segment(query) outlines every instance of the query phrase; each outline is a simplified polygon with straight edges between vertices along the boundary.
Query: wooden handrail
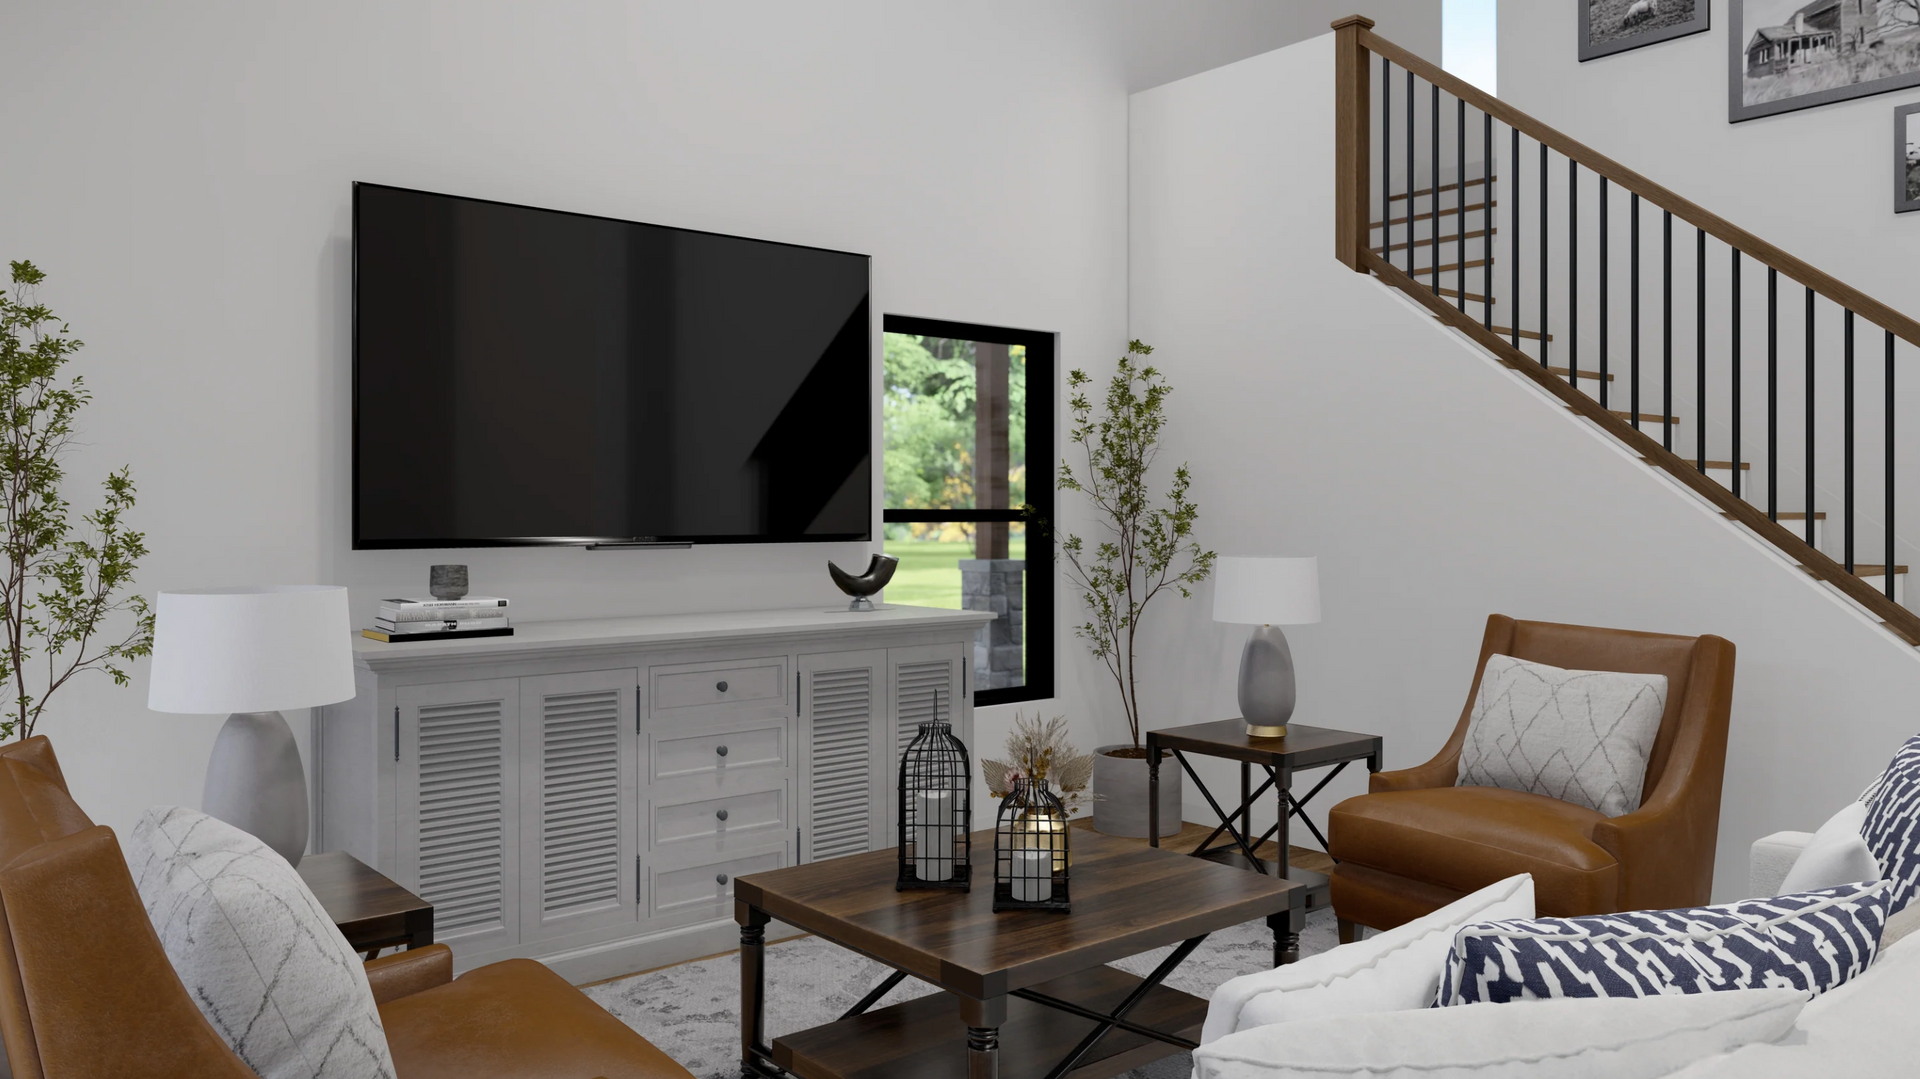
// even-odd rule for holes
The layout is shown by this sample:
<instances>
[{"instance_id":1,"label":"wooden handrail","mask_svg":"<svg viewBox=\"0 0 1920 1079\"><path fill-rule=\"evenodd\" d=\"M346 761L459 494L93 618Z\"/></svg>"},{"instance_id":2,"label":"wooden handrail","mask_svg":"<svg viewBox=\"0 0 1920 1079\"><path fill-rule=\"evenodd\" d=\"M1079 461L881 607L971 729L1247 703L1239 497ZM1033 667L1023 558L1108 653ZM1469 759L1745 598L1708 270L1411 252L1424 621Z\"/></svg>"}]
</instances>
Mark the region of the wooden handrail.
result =
<instances>
[{"instance_id":1,"label":"wooden handrail","mask_svg":"<svg viewBox=\"0 0 1920 1079\"><path fill-rule=\"evenodd\" d=\"M1371 220L1368 202L1371 88L1367 53L1381 56L1665 211L1724 242L1754 260L1916 346L1920 346L1919 322L1653 181L1372 32L1373 20L1356 15L1336 20L1336 183L1336 258L1358 272L1368 272L1369 261L1361 256L1368 245L1362 226Z\"/></svg>"}]
</instances>

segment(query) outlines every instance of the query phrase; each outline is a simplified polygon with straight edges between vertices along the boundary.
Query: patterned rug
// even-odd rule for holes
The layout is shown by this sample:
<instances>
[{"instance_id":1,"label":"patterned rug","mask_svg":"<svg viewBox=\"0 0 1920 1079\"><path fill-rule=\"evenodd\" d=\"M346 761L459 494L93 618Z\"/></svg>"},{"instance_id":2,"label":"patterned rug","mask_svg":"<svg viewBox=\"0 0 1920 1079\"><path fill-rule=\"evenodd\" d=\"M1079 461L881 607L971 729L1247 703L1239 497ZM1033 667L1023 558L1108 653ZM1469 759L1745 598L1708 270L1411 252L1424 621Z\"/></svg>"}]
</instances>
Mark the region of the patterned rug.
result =
<instances>
[{"instance_id":1,"label":"patterned rug","mask_svg":"<svg viewBox=\"0 0 1920 1079\"><path fill-rule=\"evenodd\" d=\"M739 966L736 952L588 987L585 993L702 1079L736 1079L739 1075ZM886 967L820 939L809 935L768 946L766 1034L771 1038L833 1021L887 974ZM1270 967L1273 936L1262 920L1214 933L1166 979L1166 985L1204 998L1228 978ZM1303 956L1328 950L1338 942L1332 912L1324 910L1310 916L1300 942ZM1181 1052L1126 1074L1131 1079L1186 1079L1192 1073L1189 1055ZM1172 949L1167 947L1132 957L1113 965L1136 975L1146 976ZM932 987L909 977L875 1007L879 1007L935 991Z\"/></svg>"}]
</instances>

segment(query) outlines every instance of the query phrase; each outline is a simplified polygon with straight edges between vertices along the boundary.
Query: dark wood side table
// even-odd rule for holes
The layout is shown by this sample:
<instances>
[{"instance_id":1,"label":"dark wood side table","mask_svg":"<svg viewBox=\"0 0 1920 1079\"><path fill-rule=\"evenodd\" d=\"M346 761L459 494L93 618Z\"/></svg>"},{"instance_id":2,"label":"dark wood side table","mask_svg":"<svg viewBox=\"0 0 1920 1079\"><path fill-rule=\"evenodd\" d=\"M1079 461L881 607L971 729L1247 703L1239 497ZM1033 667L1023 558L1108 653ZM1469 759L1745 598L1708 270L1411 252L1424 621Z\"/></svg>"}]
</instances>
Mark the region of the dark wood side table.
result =
<instances>
[{"instance_id":1,"label":"dark wood side table","mask_svg":"<svg viewBox=\"0 0 1920 1079\"><path fill-rule=\"evenodd\" d=\"M1309 911L1330 905L1329 880L1324 874L1288 866L1290 818L1297 815L1325 850L1327 841L1306 815L1303 807L1352 762L1365 760L1370 773L1382 769L1382 737L1289 723L1287 735L1276 739L1248 736L1243 718L1147 732L1146 741L1149 769L1149 833L1151 845L1159 846L1159 771L1163 753L1170 752L1222 821L1191 855L1269 873L1268 862L1255 854L1258 847L1277 831L1276 875L1304 885ZM1240 761L1240 803L1233 811L1225 810L1185 758L1190 753ZM1251 837L1251 807L1270 787L1277 791L1277 823L1257 838ZM1304 797L1296 798L1290 793L1295 771L1333 766ZM1251 784L1251 768L1261 766L1268 778L1256 789ZM1233 840L1231 845L1213 848L1212 843L1224 832Z\"/></svg>"},{"instance_id":2,"label":"dark wood side table","mask_svg":"<svg viewBox=\"0 0 1920 1079\"><path fill-rule=\"evenodd\" d=\"M303 856L297 871L351 945L371 959L382 947L401 946L411 949L433 944L433 905L341 850Z\"/></svg>"},{"instance_id":3,"label":"dark wood side table","mask_svg":"<svg viewBox=\"0 0 1920 1079\"><path fill-rule=\"evenodd\" d=\"M1252 874L1091 832L1072 833L1071 913L992 912L992 831L974 833L974 885L970 891L896 891L897 849L886 849L736 878L736 917L741 927L741 1037L743 1074L831 1079L1086 1079L1111 1076L1177 1051L1195 1048L1208 1001L1160 984L1210 933L1264 917L1275 936L1275 953L1304 923L1303 889L1285 880ZM895 969L837 1021L765 1042L765 927L774 917ZM946 991L871 1011L872 1006L909 974ZM1174 952L1143 980L1106 964L1169 944Z\"/></svg>"}]
</instances>

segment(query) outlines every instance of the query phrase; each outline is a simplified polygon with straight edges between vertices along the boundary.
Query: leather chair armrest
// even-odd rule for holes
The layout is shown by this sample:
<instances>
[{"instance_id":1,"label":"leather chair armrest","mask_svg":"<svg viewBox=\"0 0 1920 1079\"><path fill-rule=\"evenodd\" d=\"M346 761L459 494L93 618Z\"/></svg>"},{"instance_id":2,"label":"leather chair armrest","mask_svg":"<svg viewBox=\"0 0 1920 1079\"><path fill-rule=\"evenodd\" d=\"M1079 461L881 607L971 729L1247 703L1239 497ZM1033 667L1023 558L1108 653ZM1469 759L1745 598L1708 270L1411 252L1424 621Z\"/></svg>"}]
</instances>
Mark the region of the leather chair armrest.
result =
<instances>
[{"instance_id":1,"label":"leather chair armrest","mask_svg":"<svg viewBox=\"0 0 1920 1079\"><path fill-rule=\"evenodd\" d=\"M366 961L365 969L376 1003L382 1005L394 1000L448 983L453 980L451 948L444 944L435 944Z\"/></svg>"},{"instance_id":2,"label":"leather chair armrest","mask_svg":"<svg viewBox=\"0 0 1920 1079\"><path fill-rule=\"evenodd\" d=\"M1443 751L1442 755L1424 764L1412 768L1375 773L1369 777L1369 793L1378 793L1454 786L1457 775L1458 754L1448 755Z\"/></svg>"}]
</instances>

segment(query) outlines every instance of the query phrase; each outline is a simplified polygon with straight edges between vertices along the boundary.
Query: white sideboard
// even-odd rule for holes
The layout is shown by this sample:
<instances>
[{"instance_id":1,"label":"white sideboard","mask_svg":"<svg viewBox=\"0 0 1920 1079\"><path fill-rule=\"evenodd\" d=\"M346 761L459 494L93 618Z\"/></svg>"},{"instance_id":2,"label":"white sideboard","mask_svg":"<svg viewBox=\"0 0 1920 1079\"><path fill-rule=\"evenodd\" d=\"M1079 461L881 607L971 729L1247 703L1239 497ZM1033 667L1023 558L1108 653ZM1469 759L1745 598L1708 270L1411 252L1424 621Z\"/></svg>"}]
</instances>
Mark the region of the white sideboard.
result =
<instances>
[{"instance_id":1,"label":"white sideboard","mask_svg":"<svg viewBox=\"0 0 1920 1079\"><path fill-rule=\"evenodd\" d=\"M318 823L315 850L343 849L435 903L435 938L452 946L459 970L510 957L539 958L576 983L680 961L735 946L730 881L740 874L891 846L898 754L923 720L945 718L972 748L971 663L977 630L990 613L890 606L867 614L817 608L520 624L512 637L391 644L356 639L356 698L314 712L312 737Z\"/></svg>"}]
</instances>

